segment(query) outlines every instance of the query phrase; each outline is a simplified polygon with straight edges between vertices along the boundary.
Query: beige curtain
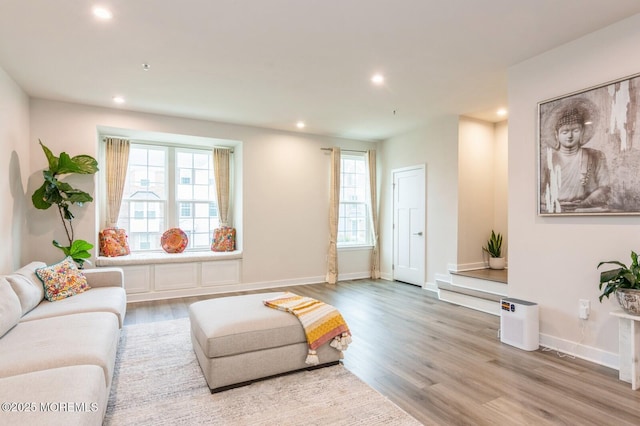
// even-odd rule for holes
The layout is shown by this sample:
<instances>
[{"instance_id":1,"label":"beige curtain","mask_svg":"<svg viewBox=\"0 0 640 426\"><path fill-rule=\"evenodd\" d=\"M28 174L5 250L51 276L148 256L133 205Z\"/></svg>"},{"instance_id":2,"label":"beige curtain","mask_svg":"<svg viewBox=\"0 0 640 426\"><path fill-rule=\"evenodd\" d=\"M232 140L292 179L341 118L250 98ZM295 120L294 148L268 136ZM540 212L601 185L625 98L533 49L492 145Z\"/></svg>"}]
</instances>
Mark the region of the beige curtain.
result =
<instances>
[{"instance_id":1,"label":"beige curtain","mask_svg":"<svg viewBox=\"0 0 640 426\"><path fill-rule=\"evenodd\" d=\"M106 223L107 227L116 227L119 215L128 165L130 145L129 140L114 138L105 138L106 177L106 188L108 204L107 207L107 219Z\"/></svg>"},{"instance_id":2,"label":"beige curtain","mask_svg":"<svg viewBox=\"0 0 640 426\"><path fill-rule=\"evenodd\" d=\"M224 148L213 148L213 160L216 189L216 195L218 207L220 227L225 227L230 226L229 221L229 204L230 159L230 149Z\"/></svg>"},{"instance_id":3,"label":"beige curtain","mask_svg":"<svg viewBox=\"0 0 640 426\"><path fill-rule=\"evenodd\" d=\"M340 148L332 147L331 164L330 199L329 224L329 245L327 261L327 268L326 281L330 284L336 284L338 278L337 237L339 214L340 184L340 173L341 155Z\"/></svg>"},{"instance_id":4,"label":"beige curtain","mask_svg":"<svg viewBox=\"0 0 640 426\"><path fill-rule=\"evenodd\" d=\"M379 230L378 217L376 171L376 150L369 150L367 153L367 159L369 174L370 204L370 212L373 246L371 254L370 270L372 279L380 279L380 265L379 242Z\"/></svg>"}]
</instances>

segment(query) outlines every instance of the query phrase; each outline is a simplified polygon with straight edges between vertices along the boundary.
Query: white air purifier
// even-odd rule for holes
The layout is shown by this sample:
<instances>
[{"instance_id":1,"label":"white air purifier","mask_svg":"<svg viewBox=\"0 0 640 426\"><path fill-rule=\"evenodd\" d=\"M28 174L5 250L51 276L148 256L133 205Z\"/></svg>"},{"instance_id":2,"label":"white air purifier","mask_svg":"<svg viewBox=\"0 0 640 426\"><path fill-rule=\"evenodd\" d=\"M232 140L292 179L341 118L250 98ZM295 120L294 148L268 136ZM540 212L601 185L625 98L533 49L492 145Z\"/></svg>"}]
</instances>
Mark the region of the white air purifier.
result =
<instances>
[{"instance_id":1,"label":"white air purifier","mask_svg":"<svg viewBox=\"0 0 640 426\"><path fill-rule=\"evenodd\" d=\"M501 300L500 333L501 342L529 351L537 350L539 346L539 321L538 304L513 298L506 298Z\"/></svg>"}]
</instances>

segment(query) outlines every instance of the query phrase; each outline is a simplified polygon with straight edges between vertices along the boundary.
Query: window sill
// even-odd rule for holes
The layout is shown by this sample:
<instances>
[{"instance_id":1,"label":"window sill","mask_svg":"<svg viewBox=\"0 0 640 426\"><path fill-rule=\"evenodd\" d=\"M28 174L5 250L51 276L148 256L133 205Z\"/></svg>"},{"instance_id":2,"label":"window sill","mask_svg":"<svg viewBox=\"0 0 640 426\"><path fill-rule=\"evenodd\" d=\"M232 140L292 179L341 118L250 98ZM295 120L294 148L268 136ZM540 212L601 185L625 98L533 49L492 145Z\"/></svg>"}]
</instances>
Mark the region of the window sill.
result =
<instances>
[{"instance_id":1,"label":"window sill","mask_svg":"<svg viewBox=\"0 0 640 426\"><path fill-rule=\"evenodd\" d=\"M372 250L374 246L370 245L354 245L352 246L339 246L337 247L338 251L346 251L365 250Z\"/></svg>"},{"instance_id":2,"label":"window sill","mask_svg":"<svg viewBox=\"0 0 640 426\"><path fill-rule=\"evenodd\" d=\"M242 251L237 250L230 252L196 251L194 252L172 253L159 252L147 253L133 253L129 255L116 257L109 257L101 256L97 257L95 263L97 267L114 266L143 265L148 264L182 263L197 262L205 262L242 259Z\"/></svg>"}]
</instances>

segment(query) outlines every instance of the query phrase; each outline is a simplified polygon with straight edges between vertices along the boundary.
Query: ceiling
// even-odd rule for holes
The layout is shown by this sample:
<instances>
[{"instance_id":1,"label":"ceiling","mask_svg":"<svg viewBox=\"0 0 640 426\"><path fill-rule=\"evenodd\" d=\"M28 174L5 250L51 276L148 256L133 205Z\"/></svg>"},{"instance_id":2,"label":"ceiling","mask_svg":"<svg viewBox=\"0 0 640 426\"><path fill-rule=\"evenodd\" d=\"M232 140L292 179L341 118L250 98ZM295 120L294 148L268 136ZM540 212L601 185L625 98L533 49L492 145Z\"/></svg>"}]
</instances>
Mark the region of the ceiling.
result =
<instances>
[{"instance_id":1,"label":"ceiling","mask_svg":"<svg viewBox=\"0 0 640 426\"><path fill-rule=\"evenodd\" d=\"M507 107L507 71L508 67L593 31L640 12L640 1L634 0L340 0L101 0L99 4L112 10L113 19L101 22L93 18L91 0L0 0L0 65L31 97L332 136L368 140L382 140L413 129L442 114L465 115L491 121L503 120L494 113L500 107ZM370 78L377 71L386 76L384 85L372 86ZM116 107L112 100L115 95L123 95L127 102ZM296 121L305 120L306 128L298 131ZM144 71L142 63L150 64L150 70Z\"/></svg>"}]
</instances>

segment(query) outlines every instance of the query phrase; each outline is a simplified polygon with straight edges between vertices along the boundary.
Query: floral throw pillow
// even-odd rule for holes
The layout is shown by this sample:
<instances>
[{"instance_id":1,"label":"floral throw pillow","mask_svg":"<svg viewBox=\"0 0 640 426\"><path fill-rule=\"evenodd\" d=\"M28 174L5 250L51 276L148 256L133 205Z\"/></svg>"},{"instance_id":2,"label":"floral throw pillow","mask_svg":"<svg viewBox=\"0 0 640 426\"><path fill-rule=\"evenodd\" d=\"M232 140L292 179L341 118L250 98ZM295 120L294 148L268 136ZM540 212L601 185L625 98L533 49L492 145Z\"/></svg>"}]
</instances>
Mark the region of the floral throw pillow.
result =
<instances>
[{"instance_id":1,"label":"floral throw pillow","mask_svg":"<svg viewBox=\"0 0 640 426\"><path fill-rule=\"evenodd\" d=\"M36 269L36 274L43 283L45 292L45 298L50 301L55 301L70 297L90 289L85 276L77 267L71 257L67 257L59 263L41 268Z\"/></svg>"},{"instance_id":2,"label":"floral throw pillow","mask_svg":"<svg viewBox=\"0 0 640 426\"><path fill-rule=\"evenodd\" d=\"M130 249L128 244L126 231L124 229L111 227L113 228L106 228L99 232L99 245L100 255L110 257L122 256L130 254Z\"/></svg>"}]
</instances>

